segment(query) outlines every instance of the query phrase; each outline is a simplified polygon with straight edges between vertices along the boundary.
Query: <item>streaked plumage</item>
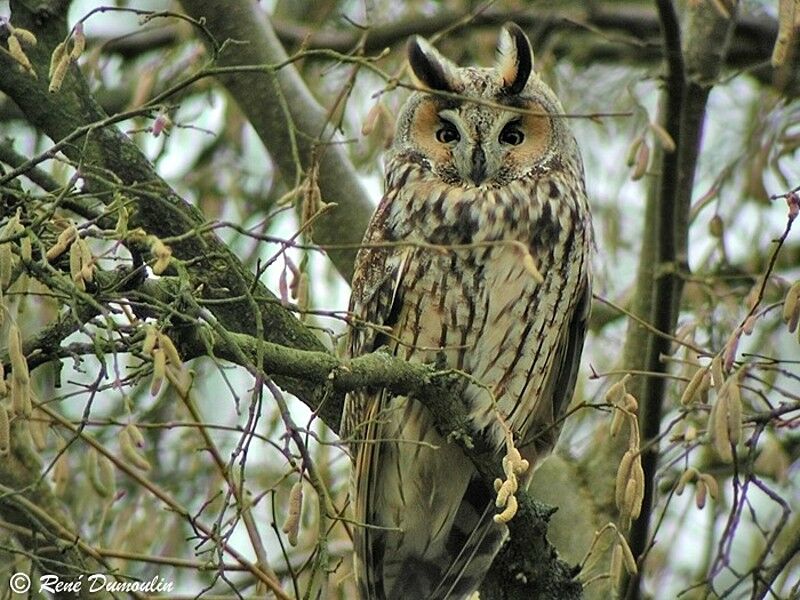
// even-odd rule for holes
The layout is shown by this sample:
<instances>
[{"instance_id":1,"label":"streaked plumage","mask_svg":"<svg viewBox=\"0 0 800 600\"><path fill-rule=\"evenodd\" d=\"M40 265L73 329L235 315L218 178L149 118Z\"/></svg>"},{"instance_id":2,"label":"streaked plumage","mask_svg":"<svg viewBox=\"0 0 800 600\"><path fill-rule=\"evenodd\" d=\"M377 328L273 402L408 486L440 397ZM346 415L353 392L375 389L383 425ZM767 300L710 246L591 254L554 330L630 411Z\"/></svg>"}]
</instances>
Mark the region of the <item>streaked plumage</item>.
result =
<instances>
[{"instance_id":1,"label":"streaked plumage","mask_svg":"<svg viewBox=\"0 0 800 600\"><path fill-rule=\"evenodd\" d=\"M431 91L412 94L399 116L396 139L386 161L386 192L373 217L357 259L350 308L358 320L351 331L349 350L352 357L384 348L407 360L430 362L443 359L447 367L461 369L491 389L498 403L480 386L470 384L462 400L468 404L475 431L484 431L502 454L505 436L497 415L512 427L518 449L534 464L550 451L560 429L560 418L571 397L582 346L590 298L589 266L592 234L580 155L555 94L533 73L529 41L518 27L510 23L502 32L498 62L493 69L457 68L423 40L411 40L409 60L416 77ZM476 589L506 535L506 526L493 523L495 493L481 481L460 448L439 436L425 407L413 399L390 396L383 390L348 395L341 431L350 441L354 462L352 493L355 521L369 525L353 527L358 585L363 599L463 598ZM507 242L520 242L531 254L545 281L538 284L524 264L521 249ZM422 244L463 247L438 251ZM435 94L435 90L458 94L460 98ZM523 113L505 110L499 105L527 110Z\"/></svg>"}]
</instances>

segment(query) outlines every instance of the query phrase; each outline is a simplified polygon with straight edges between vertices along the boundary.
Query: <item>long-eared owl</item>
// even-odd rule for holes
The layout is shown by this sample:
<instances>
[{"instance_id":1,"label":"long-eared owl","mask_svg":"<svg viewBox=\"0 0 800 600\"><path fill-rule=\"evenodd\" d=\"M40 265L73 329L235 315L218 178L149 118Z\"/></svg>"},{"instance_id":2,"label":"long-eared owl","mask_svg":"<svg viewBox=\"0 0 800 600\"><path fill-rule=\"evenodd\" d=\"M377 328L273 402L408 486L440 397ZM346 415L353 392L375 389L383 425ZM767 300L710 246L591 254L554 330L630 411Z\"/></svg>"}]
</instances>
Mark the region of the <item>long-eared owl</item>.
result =
<instances>
[{"instance_id":1,"label":"long-eared owl","mask_svg":"<svg viewBox=\"0 0 800 600\"><path fill-rule=\"evenodd\" d=\"M387 155L385 193L370 223L357 258L350 307L353 319L348 350L352 358L381 348L402 359L435 363L467 373L471 382L460 399L468 408L472 428L503 454L509 427L520 453L534 465L552 449L573 392L590 304L590 256L593 242L580 153L556 95L534 72L530 41L517 25L503 27L494 68L457 67L421 38L410 40L407 58L421 90L412 94L399 114L395 140ZM347 396L342 428L354 458L351 494L354 511L353 532L357 586L363 600L464 598L477 588L507 534L507 527L494 521L494 495L459 447L442 436L425 406L413 398L392 395L383 390L367 390ZM521 482L526 487L532 468ZM530 266L531 257L541 277Z\"/></svg>"}]
</instances>

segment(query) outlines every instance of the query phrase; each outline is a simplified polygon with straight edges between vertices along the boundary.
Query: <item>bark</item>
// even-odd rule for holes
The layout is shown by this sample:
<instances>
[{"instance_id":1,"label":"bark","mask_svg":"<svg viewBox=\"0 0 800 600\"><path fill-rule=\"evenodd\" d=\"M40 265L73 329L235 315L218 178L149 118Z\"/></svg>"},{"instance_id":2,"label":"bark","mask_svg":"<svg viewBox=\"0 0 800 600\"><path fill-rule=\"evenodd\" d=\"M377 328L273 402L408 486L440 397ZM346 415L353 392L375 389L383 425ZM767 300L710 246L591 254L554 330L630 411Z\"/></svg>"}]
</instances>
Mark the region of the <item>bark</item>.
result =
<instances>
[{"instance_id":1,"label":"bark","mask_svg":"<svg viewBox=\"0 0 800 600\"><path fill-rule=\"evenodd\" d=\"M671 353L670 337L676 327L685 278L689 275L688 256L689 218L696 165L701 144L706 102L712 86L717 79L731 40L735 19L722 16L710 3L697 4L688 9L683 28L670 0L663 0L658 3L664 41L666 70L662 92L661 124L674 140L676 148L672 153L660 147L656 157L656 175L649 189L646 211L646 226L637 277L634 313L649 322L661 335L632 322L625 341L625 369L646 371L654 375L637 380L631 387L639 400L639 419L642 438L642 463L645 474L645 495L640 517L632 525L630 543L633 554L643 560L649 545L648 533L653 518L654 484L659 448L656 439L659 433L665 398L667 379L658 375L669 370L663 358ZM641 597L640 578L638 573L629 583L627 595L629 599Z\"/></svg>"},{"instance_id":2,"label":"bark","mask_svg":"<svg viewBox=\"0 0 800 600\"><path fill-rule=\"evenodd\" d=\"M255 3L244 0L229 0L224 11L219 10L219 3L211 0L183 0L182 4L187 13L197 19L202 19L219 43L236 39L218 55L218 66L265 65L264 71L221 76L220 80L246 115L258 134L290 188L302 182L317 160L322 201L338 205L315 223L314 238L318 244L352 245L346 249L329 250L328 256L347 282L351 279L356 251L374 206L363 189L344 149L330 130L325 111L314 98L294 66L288 65L275 69L269 66L285 63L288 57L263 10Z\"/></svg>"}]
</instances>

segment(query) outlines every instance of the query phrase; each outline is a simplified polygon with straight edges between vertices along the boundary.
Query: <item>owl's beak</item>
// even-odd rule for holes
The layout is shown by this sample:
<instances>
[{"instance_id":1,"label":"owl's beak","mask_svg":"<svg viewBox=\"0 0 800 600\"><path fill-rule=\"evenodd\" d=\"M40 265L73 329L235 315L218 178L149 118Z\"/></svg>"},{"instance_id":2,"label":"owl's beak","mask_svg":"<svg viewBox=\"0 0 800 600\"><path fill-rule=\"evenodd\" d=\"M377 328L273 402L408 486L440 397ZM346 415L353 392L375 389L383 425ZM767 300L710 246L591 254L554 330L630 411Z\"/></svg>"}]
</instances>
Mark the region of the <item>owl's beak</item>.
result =
<instances>
[{"instance_id":1,"label":"owl's beak","mask_svg":"<svg viewBox=\"0 0 800 600\"><path fill-rule=\"evenodd\" d=\"M472 152L471 162L470 178L476 187L486 179L487 173L486 157L481 145L475 145Z\"/></svg>"}]
</instances>

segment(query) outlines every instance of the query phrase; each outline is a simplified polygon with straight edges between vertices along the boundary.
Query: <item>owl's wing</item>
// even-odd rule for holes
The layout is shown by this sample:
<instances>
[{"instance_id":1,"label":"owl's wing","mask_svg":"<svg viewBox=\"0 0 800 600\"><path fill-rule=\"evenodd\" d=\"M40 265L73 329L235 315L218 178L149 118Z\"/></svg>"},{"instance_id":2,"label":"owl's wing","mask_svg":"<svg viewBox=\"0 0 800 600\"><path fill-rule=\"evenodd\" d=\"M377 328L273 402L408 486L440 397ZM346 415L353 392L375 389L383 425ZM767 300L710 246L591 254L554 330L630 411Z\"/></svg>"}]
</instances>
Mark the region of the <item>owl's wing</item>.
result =
<instances>
[{"instance_id":1,"label":"owl's wing","mask_svg":"<svg viewBox=\"0 0 800 600\"><path fill-rule=\"evenodd\" d=\"M358 274L354 278L350 306L350 313L358 322L351 330L349 345L350 356L355 357L375 350L386 343L385 330L395 327L401 300L402 281L405 274L411 249L398 247L389 249L372 249L372 252L359 255L356 268Z\"/></svg>"},{"instance_id":2,"label":"owl's wing","mask_svg":"<svg viewBox=\"0 0 800 600\"><path fill-rule=\"evenodd\" d=\"M591 282L588 276L582 281L572 318L564 334L564 338L559 349L559 362L555 366L557 373L553 393L554 415L557 420L562 417L572 398L574 390L591 309Z\"/></svg>"},{"instance_id":3,"label":"owl's wing","mask_svg":"<svg viewBox=\"0 0 800 600\"><path fill-rule=\"evenodd\" d=\"M373 513L378 505L375 498L382 443L375 443L381 436L381 413L386 407L390 397L385 390L360 390L347 395L341 430L342 437L350 440L354 464L352 472L351 491L355 519L362 524L353 528L353 542L357 561L356 578L362 598L384 598L385 594L378 566L381 560L379 547L383 532L363 524L375 522ZM373 218L364 242L371 247L362 248L357 257L349 310L353 319L348 342L348 352L351 357L357 357L387 345L396 350L385 332L396 329L402 300L403 283L412 249L407 246L379 246L383 239L384 201Z\"/></svg>"},{"instance_id":4,"label":"owl's wing","mask_svg":"<svg viewBox=\"0 0 800 600\"><path fill-rule=\"evenodd\" d=\"M581 280L576 293L576 302L569 321L563 332L556 349L553 363L542 400L547 403L537 410L540 426L531 428L527 437L522 441L522 446L533 444L536 449L536 454L548 453L554 446L561 428L561 420L573 396L591 308L591 278L587 275ZM520 448L523 454L526 455L524 448ZM547 427L548 422L551 426Z\"/></svg>"}]
</instances>

